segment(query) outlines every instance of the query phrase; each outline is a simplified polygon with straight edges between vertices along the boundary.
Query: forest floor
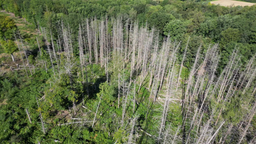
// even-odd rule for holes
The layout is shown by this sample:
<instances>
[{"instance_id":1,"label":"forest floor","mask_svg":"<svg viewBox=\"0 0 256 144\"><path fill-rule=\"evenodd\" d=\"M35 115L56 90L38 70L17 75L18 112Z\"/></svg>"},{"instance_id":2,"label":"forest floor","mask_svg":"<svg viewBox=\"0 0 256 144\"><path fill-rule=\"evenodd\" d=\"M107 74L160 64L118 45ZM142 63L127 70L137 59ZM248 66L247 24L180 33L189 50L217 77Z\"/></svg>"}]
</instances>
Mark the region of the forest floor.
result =
<instances>
[{"instance_id":1,"label":"forest floor","mask_svg":"<svg viewBox=\"0 0 256 144\"><path fill-rule=\"evenodd\" d=\"M224 6L228 7L237 6L251 6L255 5L255 3L245 2L240 1L228 0L218 0L216 1L211 1L210 3L212 4Z\"/></svg>"},{"instance_id":2,"label":"forest floor","mask_svg":"<svg viewBox=\"0 0 256 144\"><path fill-rule=\"evenodd\" d=\"M0 103L0 107L2 105L6 105L7 103L7 99L5 99L1 102Z\"/></svg>"}]
</instances>

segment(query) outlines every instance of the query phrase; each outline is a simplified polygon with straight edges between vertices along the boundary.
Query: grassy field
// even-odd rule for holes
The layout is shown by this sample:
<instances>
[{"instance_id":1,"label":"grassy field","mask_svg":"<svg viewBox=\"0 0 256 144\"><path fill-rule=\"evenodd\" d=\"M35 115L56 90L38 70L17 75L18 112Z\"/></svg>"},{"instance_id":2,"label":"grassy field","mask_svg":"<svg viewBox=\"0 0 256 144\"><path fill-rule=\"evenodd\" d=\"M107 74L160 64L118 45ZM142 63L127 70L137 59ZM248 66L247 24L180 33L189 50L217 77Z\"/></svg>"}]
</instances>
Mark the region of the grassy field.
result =
<instances>
[{"instance_id":1,"label":"grassy field","mask_svg":"<svg viewBox=\"0 0 256 144\"><path fill-rule=\"evenodd\" d=\"M256 4L254 3L247 2L241 1L227 0L220 0L216 1L211 1L211 4L224 6L228 7L237 6L252 6Z\"/></svg>"}]
</instances>

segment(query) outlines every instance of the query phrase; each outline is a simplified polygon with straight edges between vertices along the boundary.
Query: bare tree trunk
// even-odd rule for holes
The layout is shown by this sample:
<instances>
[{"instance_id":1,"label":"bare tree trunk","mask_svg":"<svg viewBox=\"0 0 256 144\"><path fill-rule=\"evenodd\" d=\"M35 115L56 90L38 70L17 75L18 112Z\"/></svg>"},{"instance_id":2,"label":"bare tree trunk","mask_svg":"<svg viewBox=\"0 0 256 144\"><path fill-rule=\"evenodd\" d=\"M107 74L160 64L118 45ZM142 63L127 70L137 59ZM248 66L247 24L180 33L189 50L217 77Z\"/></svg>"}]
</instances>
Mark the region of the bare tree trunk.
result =
<instances>
[{"instance_id":1,"label":"bare tree trunk","mask_svg":"<svg viewBox=\"0 0 256 144\"><path fill-rule=\"evenodd\" d=\"M22 54L21 54L22 64L25 66L24 60ZM25 70L26 75L28 78L28 75L26 67L24 68ZM19 51L21 52L21 49L19 44L17 44ZM15 37L16 42L17 40L17 39L16 35L14 35Z\"/></svg>"},{"instance_id":2,"label":"bare tree trunk","mask_svg":"<svg viewBox=\"0 0 256 144\"><path fill-rule=\"evenodd\" d=\"M240 85L240 87L239 86L240 90L244 84L244 83L246 80L249 75L250 77L250 74L249 74L252 68L252 65L255 59L256 53L250 60L246 67L246 68L243 74L242 73L243 78L243 80L242 77L241 77L240 76L239 81L237 85L237 87L239 83ZM240 82L240 78L241 78L242 81L241 80L241 85Z\"/></svg>"},{"instance_id":3,"label":"bare tree trunk","mask_svg":"<svg viewBox=\"0 0 256 144\"><path fill-rule=\"evenodd\" d=\"M231 131L233 127L233 124L231 124L228 129L223 140L222 144L224 144L226 140L227 137Z\"/></svg>"},{"instance_id":4,"label":"bare tree trunk","mask_svg":"<svg viewBox=\"0 0 256 144\"><path fill-rule=\"evenodd\" d=\"M208 140L207 144L211 144L210 143L215 136L216 136L220 129L223 125L225 122L224 120L222 123L216 131L212 137Z\"/></svg>"},{"instance_id":5,"label":"bare tree trunk","mask_svg":"<svg viewBox=\"0 0 256 144\"><path fill-rule=\"evenodd\" d=\"M66 29L64 29L64 26L62 22L62 28L63 38L64 46L64 50L67 55L67 62L70 63L71 63L71 61L70 48L69 50L70 47L68 35L68 33Z\"/></svg>"},{"instance_id":6,"label":"bare tree trunk","mask_svg":"<svg viewBox=\"0 0 256 144\"><path fill-rule=\"evenodd\" d=\"M45 68L47 74L48 68L47 70L47 65L45 61L43 61Z\"/></svg>"},{"instance_id":7,"label":"bare tree trunk","mask_svg":"<svg viewBox=\"0 0 256 144\"><path fill-rule=\"evenodd\" d=\"M132 121L132 128L129 136L128 143L129 144L133 144L133 141L132 143L133 139L133 134L135 126L135 123L137 118L134 118Z\"/></svg>"},{"instance_id":8,"label":"bare tree trunk","mask_svg":"<svg viewBox=\"0 0 256 144\"><path fill-rule=\"evenodd\" d=\"M125 44L124 57L125 62L127 59L127 52L129 45L128 46L129 32L128 27L129 23L129 19L128 19L125 24Z\"/></svg>"},{"instance_id":9,"label":"bare tree trunk","mask_svg":"<svg viewBox=\"0 0 256 144\"><path fill-rule=\"evenodd\" d=\"M106 54L107 52L106 56L107 54L105 62L106 62L105 66L106 64L105 68L105 72L107 77L107 82L109 82L108 69L108 60L109 54L108 53L108 49L106 49Z\"/></svg>"},{"instance_id":10,"label":"bare tree trunk","mask_svg":"<svg viewBox=\"0 0 256 144\"><path fill-rule=\"evenodd\" d=\"M248 129L249 129L250 125L251 122L255 114L256 108L256 103L255 101L253 108L252 107L251 111L248 124L246 125L248 126L246 126L241 138L240 139L238 143L239 144L243 141L243 139L246 134Z\"/></svg>"},{"instance_id":11,"label":"bare tree trunk","mask_svg":"<svg viewBox=\"0 0 256 144\"><path fill-rule=\"evenodd\" d=\"M176 131L175 135L173 139L172 144L175 144L175 141L177 137L180 127L179 125Z\"/></svg>"},{"instance_id":12,"label":"bare tree trunk","mask_svg":"<svg viewBox=\"0 0 256 144\"><path fill-rule=\"evenodd\" d=\"M190 87L192 83L192 79L195 72L196 67L198 59L200 58L199 55L200 55L201 45L200 46L198 49L195 61L189 76L188 82L185 94L185 100L186 98L186 97L189 93Z\"/></svg>"},{"instance_id":13,"label":"bare tree trunk","mask_svg":"<svg viewBox=\"0 0 256 144\"><path fill-rule=\"evenodd\" d=\"M24 47L23 41L20 37L20 39L22 46L23 51L24 50L27 63L26 65L28 66L30 65L28 59L28 57L26 51ZM29 68L30 73L32 76L32 71L31 70L29 66Z\"/></svg>"},{"instance_id":14,"label":"bare tree trunk","mask_svg":"<svg viewBox=\"0 0 256 144\"><path fill-rule=\"evenodd\" d=\"M91 65L92 61L92 46L91 42L92 40L90 28L89 24L88 19L86 19L87 33L88 42L89 50L89 62Z\"/></svg>"},{"instance_id":15,"label":"bare tree trunk","mask_svg":"<svg viewBox=\"0 0 256 144\"><path fill-rule=\"evenodd\" d=\"M98 41L97 26L97 22L95 18L93 27L94 31L94 53L95 63L98 64Z\"/></svg>"},{"instance_id":16,"label":"bare tree trunk","mask_svg":"<svg viewBox=\"0 0 256 144\"><path fill-rule=\"evenodd\" d=\"M38 111L40 112L40 117L42 128L43 133L45 134L46 133L45 130L43 118L41 112L42 111ZM39 104L36 96L36 99L38 107L39 109Z\"/></svg>"},{"instance_id":17,"label":"bare tree trunk","mask_svg":"<svg viewBox=\"0 0 256 144\"><path fill-rule=\"evenodd\" d=\"M134 88L133 101L134 99L133 104L133 113L135 113L136 105L136 79L134 82Z\"/></svg>"},{"instance_id":18,"label":"bare tree trunk","mask_svg":"<svg viewBox=\"0 0 256 144\"><path fill-rule=\"evenodd\" d=\"M40 45L38 39L38 37L36 37L37 42L40 55L41 56L42 55L41 52Z\"/></svg>"},{"instance_id":19,"label":"bare tree trunk","mask_svg":"<svg viewBox=\"0 0 256 144\"><path fill-rule=\"evenodd\" d=\"M149 87L150 88L152 84L152 80L154 75L154 73L156 69L156 63L158 52L158 47L159 43L158 40L158 36L155 38L154 51L152 55L151 64L150 68L151 68L150 74Z\"/></svg>"},{"instance_id":20,"label":"bare tree trunk","mask_svg":"<svg viewBox=\"0 0 256 144\"><path fill-rule=\"evenodd\" d=\"M206 132L207 132L208 128L209 128L209 124L211 120L208 120L204 127L203 126L203 130L200 135L200 136L197 140L196 144L199 144L204 137Z\"/></svg>"},{"instance_id":21,"label":"bare tree trunk","mask_svg":"<svg viewBox=\"0 0 256 144\"><path fill-rule=\"evenodd\" d=\"M178 88L180 83L180 78L183 66L184 61L186 57L187 50L190 39L190 36L189 39L188 39L186 47L184 52L182 61L180 67L178 78L177 86L176 87L176 92Z\"/></svg>"},{"instance_id":22,"label":"bare tree trunk","mask_svg":"<svg viewBox=\"0 0 256 144\"><path fill-rule=\"evenodd\" d=\"M89 83L88 82L87 69L85 65L85 69L86 79L86 87L87 95L89 98Z\"/></svg>"},{"instance_id":23,"label":"bare tree trunk","mask_svg":"<svg viewBox=\"0 0 256 144\"><path fill-rule=\"evenodd\" d=\"M79 27L79 33L78 38L79 46L79 50L80 64L81 67L82 79L84 85L84 72L83 68L84 64L84 58L83 47L82 32L80 24Z\"/></svg>"},{"instance_id":24,"label":"bare tree trunk","mask_svg":"<svg viewBox=\"0 0 256 144\"><path fill-rule=\"evenodd\" d=\"M25 110L28 117L30 123L32 123L31 120L29 113L27 109L27 107Z\"/></svg>"},{"instance_id":25,"label":"bare tree trunk","mask_svg":"<svg viewBox=\"0 0 256 144\"><path fill-rule=\"evenodd\" d=\"M249 80L246 85L242 93L242 94L246 94L245 93L248 88L248 86L249 88L251 84L255 77L256 71L256 67L252 74L250 78L249 79Z\"/></svg>"},{"instance_id":26,"label":"bare tree trunk","mask_svg":"<svg viewBox=\"0 0 256 144\"><path fill-rule=\"evenodd\" d=\"M167 137L169 133L171 124L169 124L169 126L165 132L165 134L163 144L166 144Z\"/></svg>"},{"instance_id":27,"label":"bare tree trunk","mask_svg":"<svg viewBox=\"0 0 256 144\"><path fill-rule=\"evenodd\" d=\"M45 32L44 36L47 44L47 47L50 59L51 62L54 75L55 78L55 72L52 58L51 52L49 47L47 37Z\"/></svg>"},{"instance_id":28,"label":"bare tree trunk","mask_svg":"<svg viewBox=\"0 0 256 144\"><path fill-rule=\"evenodd\" d=\"M51 38L52 44L53 52L56 62L58 69L58 71L60 71L59 62L59 61L56 54L55 49L54 43L53 40L52 34L51 33ZM60 78L60 73L58 72L59 76Z\"/></svg>"},{"instance_id":29,"label":"bare tree trunk","mask_svg":"<svg viewBox=\"0 0 256 144\"><path fill-rule=\"evenodd\" d=\"M121 90L120 81L120 73L118 73L118 107L119 109L120 101L120 88Z\"/></svg>"},{"instance_id":30,"label":"bare tree trunk","mask_svg":"<svg viewBox=\"0 0 256 144\"><path fill-rule=\"evenodd\" d=\"M104 64L104 49L105 45L104 47L105 41L105 28L103 27L105 27L103 19L101 22L100 31L100 58L101 68Z\"/></svg>"},{"instance_id":31,"label":"bare tree trunk","mask_svg":"<svg viewBox=\"0 0 256 144\"><path fill-rule=\"evenodd\" d=\"M136 58L135 60L136 56L136 51L137 41L138 29L138 25L136 24L135 23L133 35L132 50L132 56L131 65L130 80L131 80L133 73L135 65Z\"/></svg>"},{"instance_id":32,"label":"bare tree trunk","mask_svg":"<svg viewBox=\"0 0 256 144\"><path fill-rule=\"evenodd\" d=\"M172 69L170 73L169 71L168 82L167 81L168 85L167 88L168 86L167 95L165 101L164 108L163 110L161 122L159 132L158 139L158 143L160 143L160 140L162 136L162 132L165 127L165 124L168 112L169 106L169 101L172 89L173 74L175 66L175 60L174 60L172 65Z\"/></svg>"},{"instance_id":33,"label":"bare tree trunk","mask_svg":"<svg viewBox=\"0 0 256 144\"><path fill-rule=\"evenodd\" d=\"M124 123L124 120L126 111L126 107L128 96L128 95L130 88L131 83L130 81L128 88L127 93L128 94L124 95L125 99L125 101L123 105L122 115L121 126L122 127Z\"/></svg>"},{"instance_id":34,"label":"bare tree trunk","mask_svg":"<svg viewBox=\"0 0 256 144\"><path fill-rule=\"evenodd\" d=\"M101 101L102 95L102 93L97 107L95 115L93 120L92 127L93 129L95 122L96 118Z\"/></svg>"},{"instance_id":35,"label":"bare tree trunk","mask_svg":"<svg viewBox=\"0 0 256 144\"><path fill-rule=\"evenodd\" d=\"M13 62L15 63L15 60L12 52L11 57Z\"/></svg>"},{"instance_id":36,"label":"bare tree trunk","mask_svg":"<svg viewBox=\"0 0 256 144\"><path fill-rule=\"evenodd\" d=\"M70 56L71 54L71 58L73 58L73 51L74 53L73 48L71 34L72 32L70 31L72 31L69 26L69 23L68 25L68 32L67 30L68 34L68 40L70 48L70 54L71 52Z\"/></svg>"}]
</instances>

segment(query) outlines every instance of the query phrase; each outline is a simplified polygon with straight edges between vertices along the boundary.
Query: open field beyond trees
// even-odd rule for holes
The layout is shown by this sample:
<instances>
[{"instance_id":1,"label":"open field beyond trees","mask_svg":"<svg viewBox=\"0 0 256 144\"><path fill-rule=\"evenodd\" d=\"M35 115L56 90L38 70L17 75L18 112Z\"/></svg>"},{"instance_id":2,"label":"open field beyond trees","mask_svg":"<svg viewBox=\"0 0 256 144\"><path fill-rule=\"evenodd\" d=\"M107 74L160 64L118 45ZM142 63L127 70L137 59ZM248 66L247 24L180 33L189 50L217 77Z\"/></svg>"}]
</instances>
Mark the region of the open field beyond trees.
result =
<instances>
[{"instance_id":1,"label":"open field beyond trees","mask_svg":"<svg viewBox=\"0 0 256 144\"><path fill-rule=\"evenodd\" d=\"M211 4L219 5L224 6L252 6L256 4L254 3L240 1L228 0L218 0L216 1L212 1Z\"/></svg>"}]
</instances>

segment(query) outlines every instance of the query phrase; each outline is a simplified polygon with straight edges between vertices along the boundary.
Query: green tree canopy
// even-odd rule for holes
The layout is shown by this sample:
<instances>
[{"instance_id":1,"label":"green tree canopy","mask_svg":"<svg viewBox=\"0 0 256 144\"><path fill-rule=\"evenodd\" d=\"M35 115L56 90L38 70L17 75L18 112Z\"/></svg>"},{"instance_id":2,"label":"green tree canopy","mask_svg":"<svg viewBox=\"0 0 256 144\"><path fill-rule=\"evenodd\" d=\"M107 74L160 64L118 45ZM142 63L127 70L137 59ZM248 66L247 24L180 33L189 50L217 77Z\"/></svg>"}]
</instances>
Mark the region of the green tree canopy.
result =
<instances>
[{"instance_id":1,"label":"green tree canopy","mask_svg":"<svg viewBox=\"0 0 256 144\"><path fill-rule=\"evenodd\" d=\"M183 22L180 20L175 19L175 20L170 21L164 28L164 35L170 35L172 39L180 39L186 31L186 28L184 22Z\"/></svg>"},{"instance_id":2,"label":"green tree canopy","mask_svg":"<svg viewBox=\"0 0 256 144\"><path fill-rule=\"evenodd\" d=\"M233 42L237 42L240 38L240 33L238 29L229 28L225 30L226 31L221 32L221 44L226 44L233 41Z\"/></svg>"},{"instance_id":3,"label":"green tree canopy","mask_svg":"<svg viewBox=\"0 0 256 144\"><path fill-rule=\"evenodd\" d=\"M9 17L5 17L1 16L3 17L0 16L0 39L13 39L13 35L17 28L15 24L14 20Z\"/></svg>"},{"instance_id":4,"label":"green tree canopy","mask_svg":"<svg viewBox=\"0 0 256 144\"><path fill-rule=\"evenodd\" d=\"M1 40L1 42L0 42L2 47L4 48L5 52L5 53L12 54L16 51L18 50L18 49L14 41L10 40L4 41L5 40Z\"/></svg>"}]
</instances>

